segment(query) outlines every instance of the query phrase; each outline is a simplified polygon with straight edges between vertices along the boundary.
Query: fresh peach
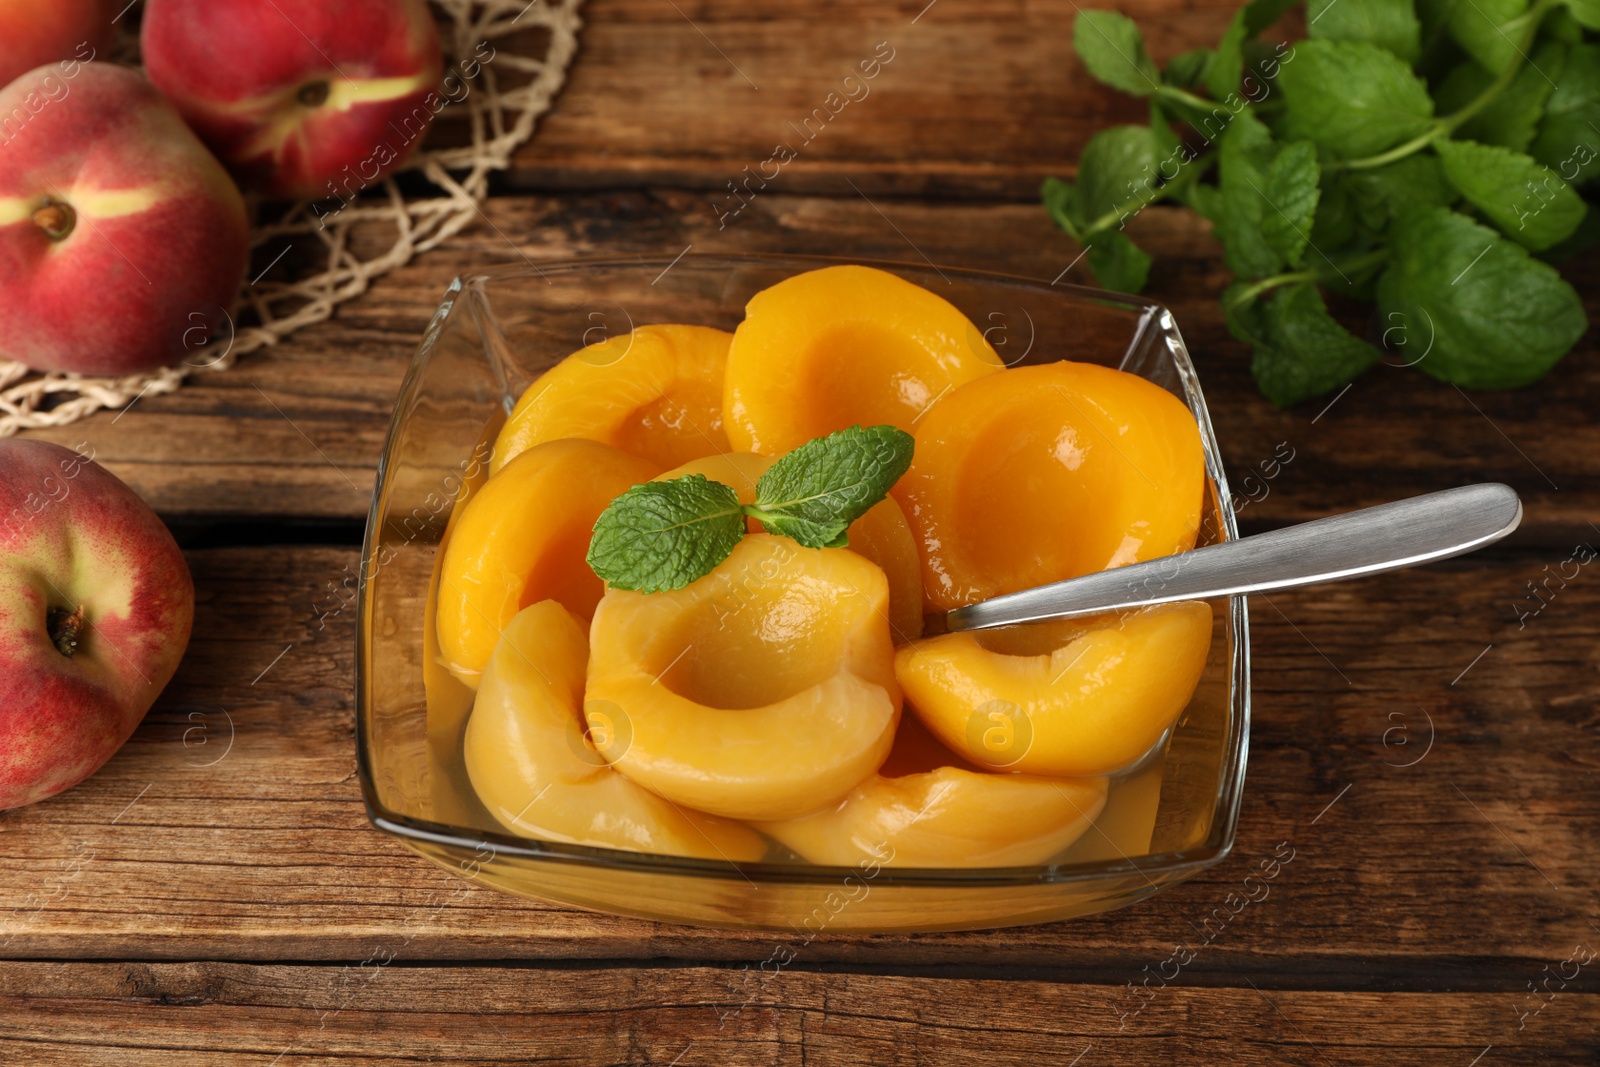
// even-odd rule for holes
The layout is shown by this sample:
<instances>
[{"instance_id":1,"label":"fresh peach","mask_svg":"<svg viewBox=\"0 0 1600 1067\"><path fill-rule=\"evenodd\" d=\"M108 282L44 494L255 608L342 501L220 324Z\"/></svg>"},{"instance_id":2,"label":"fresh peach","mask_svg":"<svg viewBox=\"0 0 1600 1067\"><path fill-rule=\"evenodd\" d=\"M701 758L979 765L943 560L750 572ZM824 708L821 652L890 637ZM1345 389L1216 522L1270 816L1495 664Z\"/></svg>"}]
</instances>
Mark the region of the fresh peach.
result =
<instances>
[{"instance_id":1,"label":"fresh peach","mask_svg":"<svg viewBox=\"0 0 1600 1067\"><path fill-rule=\"evenodd\" d=\"M34 440L0 440L0 810L31 804L67 789L95 772L123 745L175 671L190 635L194 599L192 582L180 550L161 521L126 485L89 459L60 446Z\"/></svg>"},{"instance_id":2,"label":"fresh peach","mask_svg":"<svg viewBox=\"0 0 1600 1067\"><path fill-rule=\"evenodd\" d=\"M124 375L174 361L212 337L236 296L248 255L248 229L243 199L228 175L158 92L135 71L107 64L70 62L37 68L0 91L0 354L38 369Z\"/></svg>"},{"instance_id":3,"label":"fresh peach","mask_svg":"<svg viewBox=\"0 0 1600 1067\"><path fill-rule=\"evenodd\" d=\"M413 151L445 100L441 96L442 58L437 29L423 0L192 0L147 0L142 27L142 52L148 75L246 186L274 196L309 199L337 196L348 199L399 166Z\"/></svg>"},{"instance_id":4,"label":"fresh peach","mask_svg":"<svg viewBox=\"0 0 1600 1067\"><path fill-rule=\"evenodd\" d=\"M113 13L104 0L50 0L46 4L35 0L0 0L0 87L43 64L71 60L88 61L105 54L111 45Z\"/></svg>"}]
</instances>

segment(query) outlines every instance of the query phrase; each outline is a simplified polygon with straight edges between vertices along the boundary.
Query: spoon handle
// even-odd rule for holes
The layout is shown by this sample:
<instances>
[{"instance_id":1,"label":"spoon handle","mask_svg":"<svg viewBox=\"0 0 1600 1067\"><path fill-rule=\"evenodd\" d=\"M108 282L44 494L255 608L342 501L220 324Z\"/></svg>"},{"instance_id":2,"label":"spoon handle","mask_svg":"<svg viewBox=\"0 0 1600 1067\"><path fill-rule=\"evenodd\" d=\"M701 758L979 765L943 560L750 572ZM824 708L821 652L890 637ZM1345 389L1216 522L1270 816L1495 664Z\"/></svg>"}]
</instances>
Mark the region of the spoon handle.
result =
<instances>
[{"instance_id":1,"label":"spoon handle","mask_svg":"<svg viewBox=\"0 0 1600 1067\"><path fill-rule=\"evenodd\" d=\"M1500 483L1481 483L1389 503L997 597L949 612L944 619L948 630L982 629L1034 621L1098 614L1178 601L1255 593L1342 580L1419 565L1469 552L1503 538L1519 525L1523 507L1514 489Z\"/></svg>"}]
</instances>

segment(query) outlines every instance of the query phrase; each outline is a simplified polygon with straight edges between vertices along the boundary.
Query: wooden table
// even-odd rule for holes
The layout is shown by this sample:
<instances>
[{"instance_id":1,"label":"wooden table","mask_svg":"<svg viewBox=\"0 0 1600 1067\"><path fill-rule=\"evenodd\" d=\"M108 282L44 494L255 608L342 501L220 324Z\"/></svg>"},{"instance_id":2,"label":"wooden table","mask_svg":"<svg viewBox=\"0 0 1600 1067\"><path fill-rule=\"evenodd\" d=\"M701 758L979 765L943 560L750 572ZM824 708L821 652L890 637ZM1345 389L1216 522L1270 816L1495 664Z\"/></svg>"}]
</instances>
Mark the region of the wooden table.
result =
<instances>
[{"instance_id":1,"label":"wooden table","mask_svg":"<svg viewBox=\"0 0 1600 1067\"><path fill-rule=\"evenodd\" d=\"M1474 480L1504 480L1524 494L1528 519L1512 541L1459 562L1255 602L1255 717L1247 794L1233 858L1140 906L1077 922L983 933L818 937L780 974L748 970L782 939L631 921L512 899L451 878L368 826L356 783L352 692L355 616L346 608L378 453L402 371L442 290L456 272L490 263L622 251L780 250L955 264L1056 279L1079 255L1033 200L1041 176L1067 172L1090 130L1140 108L1090 83L1069 52L1073 0L763 0L594 0L570 87L473 229L381 282L328 323L182 390L41 437L84 444L156 506L181 536L199 589L195 636L183 669L131 743L96 777L55 801L0 815L0 1064L218 1065L327 1063L778 1064L1429 1064L1595 1063L1599 1045L1600 951L1600 571L1592 564L1536 601L1529 594L1585 543L1600 544L1600 367L1591 338L1535 389L1471 396L1408 371L1379 366L1335 402L1279 411L1258 397L1215 304L1226 277L1206 225L1178 209L1153 208L1135 221L1135 237L1159 254L1150 292L1174 308L1192 346L1235 481L1286 448L1294 454L1241 515L1248 531ZM755 164L884 40L894 51L866 98L849 105L731 224L718 226L727 183ZM1158 58L1216 39L1232 0L1134 0ZM1200 928L1260 859L1284 848L1295 859L1209 941ZM1592 298L1600 273L1592 256L1575 274ZM1193 955L1173 976L1175 948Z\"/></svg>"}]
</instances>

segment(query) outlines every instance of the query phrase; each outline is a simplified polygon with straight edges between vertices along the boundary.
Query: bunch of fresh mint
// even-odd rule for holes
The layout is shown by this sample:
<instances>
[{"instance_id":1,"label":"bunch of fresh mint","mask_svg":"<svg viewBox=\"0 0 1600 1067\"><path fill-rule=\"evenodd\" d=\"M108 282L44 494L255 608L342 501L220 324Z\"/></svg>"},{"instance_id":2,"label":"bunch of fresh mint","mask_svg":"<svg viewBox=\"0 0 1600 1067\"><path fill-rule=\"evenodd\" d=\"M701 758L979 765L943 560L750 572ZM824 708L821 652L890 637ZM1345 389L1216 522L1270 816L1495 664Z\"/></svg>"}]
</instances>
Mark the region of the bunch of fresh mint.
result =
<instances>
[{"instance_id":1,"label":"bunch of fresh mint","mask_svg":"<svg viewBox=\"0 0 1600 1067\"><path fill-rule=\"evenodd\" d=\"M1047 179L1042 196L1053 220L1087 248L1088 263L1103 286L1132 293L1145 286L1151 260L1123 231L1127 220L1156 200L1182 202L1211 221L1236 279L1222 299L1231 332L1254 347L1252 371L1262 393L1281 407L1342 387L1384 356L1466 388L1512 388L1539 380L1588 328L1580 298L1552 266L1600 239L1600 219L1577 191L1600 175L1600 46L1589 31L1600 29L1600 0L1308 0L1308 41L1274 43L1256 39L1298 0L1252 0L1237 13L1217 47L1179 54L1161 70L1148 58L1138 26L1114 11L1081 11L1074 25L1074 47L1094 78L1150 101L1150 125L1106 128L1084 146L1076 183ZM1378 306L1364 341L1329 313L1323 291Z\"/></svg>"},{"instance_id":2,"label":"bunch of fresh mint","mask_svg":"<svg viewBox=\"0 0 1600 1067\"><path fill-rule=\"evenodd\" d=\"M613 587L649 593L678 589L709 573L732 552L746 532L746 517L755 517L770 534L785 535L807 548L845 547L848 526L881 500L911 465L914 443L912 436L890 425L850 428L807 442L776 461L757 482L755 503L742 506L734 488L698 474L636 485L611 503L596 522L586 560L597 575Z\"/></svg>"}]
</instances>

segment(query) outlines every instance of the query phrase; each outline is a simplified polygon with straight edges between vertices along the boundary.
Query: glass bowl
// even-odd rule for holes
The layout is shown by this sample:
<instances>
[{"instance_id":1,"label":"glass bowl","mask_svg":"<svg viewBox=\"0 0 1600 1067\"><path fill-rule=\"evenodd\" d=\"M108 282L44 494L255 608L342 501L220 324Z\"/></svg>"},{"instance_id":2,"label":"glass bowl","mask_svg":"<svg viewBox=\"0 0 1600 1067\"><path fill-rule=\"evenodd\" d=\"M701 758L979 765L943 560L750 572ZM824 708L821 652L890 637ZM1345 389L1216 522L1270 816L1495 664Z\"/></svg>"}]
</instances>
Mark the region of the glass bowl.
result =
<instances>
[{"instance_id":1,"label":"glass bowl","mask_svg":"<svg viewBox=\"0 0 1600 1067\"><path fill-rule=\"evenodd\" d=\"M1105 813L1079 841L1048 865L965 869L821 866L795 862L726 863L536 840L507 833L477 801L462 770L461 741L473 694L439 667L432 626L432 584L453 509L486 477L489 448L517 398L541 372L579 348L649 323L682 322L734 329L750 296L779 280L835 261L779 256L682 256L678 260L616 259L561 262L457 278L428 326L400 393L378 474L360 573L357 698L359 774L370 821L428 859L464 877L513 893L629 916L715 926L800 931L917 931L987 928L1091 914L1135 902L1224 859L1234 841L1249 738L1249 661L1245 599L1212 604L1217 624L1208 667L1192 700L1163 741L1139 765L1115 779ZM1208 472L1200 544L1238 537L1230 496L1200 386L1174 319L1166 309L1122 294L928 266L873 264L930 289L960 307L1010 366L1070 358L1119 367L1160 385L1186 402L1199 422Z\"/></svg>"}]
</instances>

